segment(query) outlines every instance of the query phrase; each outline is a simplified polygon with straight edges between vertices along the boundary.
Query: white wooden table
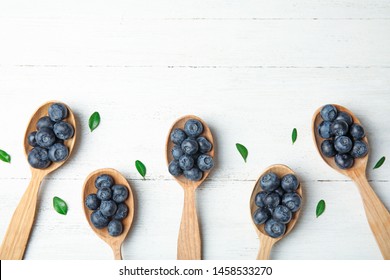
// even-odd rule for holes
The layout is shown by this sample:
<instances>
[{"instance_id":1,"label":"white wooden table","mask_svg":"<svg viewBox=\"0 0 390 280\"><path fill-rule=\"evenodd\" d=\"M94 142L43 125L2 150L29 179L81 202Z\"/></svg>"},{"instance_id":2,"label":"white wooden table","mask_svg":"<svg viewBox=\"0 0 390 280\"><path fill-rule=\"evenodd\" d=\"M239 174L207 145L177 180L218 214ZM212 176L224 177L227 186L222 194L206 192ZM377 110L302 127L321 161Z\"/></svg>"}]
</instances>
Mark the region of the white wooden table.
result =
<instances>
[{"instance_id":1,"label":"white wooden table","mask_svg":"<svg viewBox=\"0 0 390 280\"><path fill-rule=\"evenodd\" d=\"M249 214L249 198L256 179L267 166L277 163L287 164L298 173L304 188L305 202L301 218L289 236L276 245L271 255L272 259L381 259L381 255L369 228L358 191L351 181L329 168L315 151L310 129L312 113L324 103L339 103L351 109L363 121L371 146L368 175L373 187L386 206L390 209L390 165L386 162L380 169L372 170L373 165L383 155L390 157L390 2L386 0L365 0L315 1L311 0L235 1L181 1L0 1L0 148L12 155L12 164L0 163L0 239L4 235L10 219L30 179L30 170L24 155L22 141L29 118L36 108L46 101L56 99L67 103L77 115L80 127L78 147L67 164L44 180L41 189L37 217L25 259L112 259L111 250L90 229L83 213L81 195L82 185L88 174L98 168L111 167L123 173L131 183L137 199L136 216L132 230L123 247L124 259L174 259L184 193L167 171L164 154L166 136L174 120L185 114L195 114L207 121L217 140L217 165L211 176L197 192L198 206L203 242L203 259L255 259L259 245ZM68 216L58 215L52 208L52 196L58 196L67 201L69 208ZM100 127L91 134L88 128L88 117L97 110L103 118ZM137 158L145 163L148 171L147 180L142 180L133 165ZM244 163L234 146L237 141L249 148L248 163ZM327 209L321 218L315 218L315 206L320 199L326 200ZM299 135L296 144L291 145L291 131L296 126Z\"/></svg>"}]
</instances>

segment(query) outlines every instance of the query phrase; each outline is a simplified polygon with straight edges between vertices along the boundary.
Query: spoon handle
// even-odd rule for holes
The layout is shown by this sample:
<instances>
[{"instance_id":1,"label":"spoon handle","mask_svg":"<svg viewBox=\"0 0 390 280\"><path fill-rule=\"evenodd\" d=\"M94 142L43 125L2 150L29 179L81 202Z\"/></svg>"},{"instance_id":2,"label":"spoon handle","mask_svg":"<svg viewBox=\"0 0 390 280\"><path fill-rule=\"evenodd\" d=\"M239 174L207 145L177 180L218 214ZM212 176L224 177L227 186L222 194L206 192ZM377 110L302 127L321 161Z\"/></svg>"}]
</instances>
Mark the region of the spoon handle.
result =
<instances>
[{"instance_id":1,"label":"spoon handle","mask_svg":"<svg viewBox=\"0 0 390 280\"><path fill-rule=\"evenodd\" d=\"M178 254L177 256L178 260L201 260L201 242L199 225L197 216L195 194L195 188L191 187L184 187L184 205L179 235L178 242Z\"/></svg>"},{"instance_id":2,"label":"spoon handle","mask_svg":"<svg viewBox=\"0 0 390 280\"><path fill-rule=\"evenodd\" d=\"M5 260L19 260L23 259L24 254L35 218L39 188L44 176L38 172L33 174L29 185L17 207L14 213L0 248L0 259Z\"/></svg>"},{"instance_id":3,"label":"spoon handle","mask_svg":"<svg viewBox=\"0 0 390 280\"><path fill-rule=\"evenodd\" d=\"M121 248L120 244L118 247L113 248L114 258L116 260L123 260L122 255Z\"/></svg>"},{"instance_id":4,"label":"spoon handle","mask_svg":"<svg viewBox=\"0 0 390 280\"><path fill-rule=\"evenodd\" d=\"M390 259L390 214L382 202L378 197L370 185L365 175L354 174L353 179L359 188L360 193L362 197L367 219L379 247L384 258L385 259Z\"/></svg>"},{"instance_id":5,"label":"spoon handle","mask_svg":"<svg viewBox=\"0 0 390 280\"><path fill-rule=\"evenodd\" d=\"M270 258L271 251L274 244L274 240L272 238L262 235L260 237L260 248L258 253L257 260L269 260Z\"/></svg>"}]
</instances>

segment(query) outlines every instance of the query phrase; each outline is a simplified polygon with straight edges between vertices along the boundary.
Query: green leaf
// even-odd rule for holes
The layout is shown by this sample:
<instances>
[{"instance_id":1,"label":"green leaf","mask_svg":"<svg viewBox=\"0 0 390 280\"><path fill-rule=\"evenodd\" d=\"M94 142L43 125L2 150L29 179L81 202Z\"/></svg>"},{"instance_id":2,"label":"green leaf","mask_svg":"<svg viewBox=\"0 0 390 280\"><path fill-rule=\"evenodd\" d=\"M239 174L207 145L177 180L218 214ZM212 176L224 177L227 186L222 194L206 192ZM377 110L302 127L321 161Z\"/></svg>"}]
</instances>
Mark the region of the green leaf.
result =
<instances>
[{"instance_id":1,"label":"green leaf","mask_svg":"<svg viewBox=\"0 0 390 280\"><path fill-rule=\"evenodd\" d=\"M243 145L238 143L236 145L237 149L243 158L245 162L247 162L248 152L247 148Z\"/></svg>"},{"instance_id":2,"label":"green leaf","mask_svg":"<svg viewBox=\"0 0 390 280\"><path fill-rule=\"evenodd\" d=\"M317 205L316 210L316 216L317 218L323 214L325 210L326 205L324 200L320 200Z\"/></svg>"},{"instance_id":3,"label":"green leaf","mask_svg":"<svg viewBox=\"0 0 390 280\"><path fill-rule=\"evenodd\" d=\"M141 176L145 179L146 173L146 169L145 165L140 161L138 159L135 163L136 168Z\"/></svg>"},{"instance_id":4,"label":"green leaf","mask_svg":"<svg viewBox=\"0 0 390 280\"><path fill-rule=\"evenodd\" d=\"M59 214L66 215L68 210L68 209L67 205L65 201L58 197L54 197L53 200L53 206L57 213L58 212Z\"/></svg>"},{"instance_id":5,"label":"green leaf","mask_svg":"<svg viewBox=\"0 0 390 280\"><path fill-rule=\"evenodd\" d=\"M89 127L92 133L92 131L93 131L99 126L101 118L100 119L100 114L97 112L95 112L90 116L89 121Z\"/></svg>"},{"instance_id":6,"label":"green leaf","mask_svg":"<svg viewBox=\"0 0 390 280\"><path fill-rule=\"evenodd\" d=\"M386 159L384 155L376 164L373 169L376 169L382 166L385 161L385 160Z\"/></svg>"},{"instance_id":7,"label":"green leaf","mask_svg":"<svg viewBox=\"0 0 390 280\"><path fill-rule=\"evenodd\" d=\"M11 156L6 152L2 150L0 150L0 160L1 160L7 163L10 163L11 159Z\"/></svg>"},{"instance_id":8,"label":"green leaf","mask_svg":"<svg viewBox=\"0 0 390 280\"><path fill-rule=\"evenodd\" d=\"M295 127L292 132L292 144L294 144L296 142L298 134L297 135L297 130Z\"/></svg>"}]
</instances>

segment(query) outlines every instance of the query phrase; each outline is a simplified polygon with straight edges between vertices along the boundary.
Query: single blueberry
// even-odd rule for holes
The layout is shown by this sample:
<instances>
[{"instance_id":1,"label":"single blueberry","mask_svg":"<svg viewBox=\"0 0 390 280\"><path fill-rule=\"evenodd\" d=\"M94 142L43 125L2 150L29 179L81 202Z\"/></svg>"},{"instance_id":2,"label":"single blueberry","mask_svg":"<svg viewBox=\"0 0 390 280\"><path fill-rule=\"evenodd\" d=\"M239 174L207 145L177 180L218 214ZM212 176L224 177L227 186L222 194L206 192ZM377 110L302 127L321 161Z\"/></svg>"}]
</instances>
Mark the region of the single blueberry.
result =
<instances>
[{"instance_id":1,"label":"single blueberry","mask_svg":"<svg viewBox=\"0 0 390 280\"><path fill-rule=\"evenodd\" d=\"M95 181L95 186L97 189L106 188L111 188L113 186L114 182L114 180L110 175L106 174L102 174L97 177Z\"/></svg>"},{"instance_id":2,"label":"single blueberry","mask_svg":"<svg viewBox=\"0 0 390 280\"><path fill-rule=\"evenodd\" d=\"M49 148L49 159L53 162L59 162L63 161L68 157L69 151L67 147L63 144L59 143L55 143L54 145Z\"/></svg>"},{"instance_id":3,"label":"single blueberry","mask_svg":"<svg viewBox=\"0 0 390 280\"><path fill-rule=\"evenodd\" d=\"M354 163L354 159L350 154L344 153L346 154L336 154L335 158L335 162L338 167L342 169L348 169L352 167Z\"/></svg>"},{"instance_id":4,"label":"single blueberry","mask_svg":"<svg viewBox=\"0 0 390 280\"><path fill-rule=\"evenodd\" d=\"M43 116L45 117L40 118L37 123L36 126L37 130L39 130L43 128L48 128L53 129L54 127L54 122L47 116Z\"/></svg>"},{"instance_id":5,"label":"single blueberry","mask_svg":"<svg viewBox=\"0 0 390 280\"><path fill-rule=\"evenodd\" d=\"M330 138L332 137L332 133L331 128L332 122L327 121L322 121L318 127L318 132L320 136L321 137L325 139Z\"/></svg>"},{"instance_id":6,"label":"single blueberry","mask_svg":"<svg viewBox=\"0 0 390 280\"><path fill-rule=\"evenodd\" d=\"M103 200L100 205L100 211L104 216L108 217L112 217L116 213L117 209L117 204L112 200Z\"/></svg>"},{"instance_id":7,"label":"single blueberry","mask_svg":"<svg viewBox=\"0 0 390 280\"><path fill-rule=\"evenodd\" d=\"M115 184L117 185L112 186L112 199L117 203L121 203L127 200L129 193L128 188L123 185Z\"/></svg>"},{"instance_id":8,"label":"single blueberry","mask_svg":"<svg viewBox=\"0 0 390 280\"><path fill-rule=\"evenodd\" d=\"M285 233L286 229L286 225L276 221L275 220L271 218L265 223L265 227L264 228L266 232L270 237L275 238L281 237Z\"/></svg>"},{"instance_id":9,"label":"single blueberry","mask_svg":"<svg viewBox=\"0 0 390 280\"><path fill-rule=\"evenodd\" d=\"M179 159L184 153L180 146L178 145L174 145L174 147L173 147L171 152L173 157L175 160L179 160Z\"/></svg>"},{"instance_id":10,"label":"single blueberry","mask_svg":"<svg viewBox=\"0 0 390 280\"><path fill-rule=\"evenodd\" d=\"M183 130L178 128L177 128L173 130L170 136L171 141L176 144L179 145L187 138L187 136Z\"/></svg>"},{"instance_id":11,"label":"single blueberry","mask_svg":"<svg viewBox=\"0 0 390 280\"><path fill-rule=\"evenodd\" d=\"M357 124L353 124L350 129L350 133L354 140L360 140L364 138L365 137L365 133L364 129L361 125Z\"/></svg>"},{"instance_id":12,"label":"single blueberry","mask_svg":"<svg viewBox=\"0 0 390 280\"><path fill-rule=\"evenodd\" d=\"M97 210L99 208L101 201L97 196L96 194L91 194L86 197L85 205L86 205L88 209L93 210Z\"/></svg>"},{"instance_id":13,"label":"single blueberry","mask_svg":"<svg viewBox=\"0 0 390 280\"><path fill-rule=\"evenodd\" d=\"M281 200L280 196L277 193L273 192L269 192L263 199L264 205L267 207L274 208L279 205Z\"/></svg>"},{"instance_id":14,"label":"single blueberry","mask_svg":"<svg viewBox=\"0 0 390 280\"><path fill-rule=\"evenodd\" d=\"M255 204L259 207L263 207L265 206L264 201L265 196L269 193L266 193L268 192L262 191L258 193L257 194L255 197Z\"/></svg>"},{"instance_id":15,"label":"single blueberry","mask_svg":"<svg viewBox=\"0 0 390 280\"><path fill-rule=\"evenodd\" d=\"M44 169L48 167L51 163L50 159L49 158L48 152L46 149L39 147L34 147L28 154L28 161L30 165L34 168L39 169Z\"/></svg>"},{"instance_id":16,"label":"single blueberry","mask_svg":"<svg viewBox=\"0 0 390 280\"><path fill-rule=\"evenodd\" d=\"M90 217L91 222L94 226L94 227L98 229L102 229L106 227L109 223L109 218L108 218L102 214L100 210L97 210L93 212Z\"/></svg>"},{"instance_id":17,"label":"single blueberry","mask_svg":"<svg viewBox=\"0 0 390 280\"><path fill-rule=\"evenodd\" d=\"M320 112L322 119L326 121L333 121L337 118L338 114L338 111L336 107L330 104L328 104L323 107Z\"/></svg>"},{"instance_id":18,"label":"single blueberry","mask_svg":"<svg viewBox=\"0 0 390 280\"><path fill-rule=\"evenodd\" d=\"M121 222L117 220L112 220L108 225L108 231L109 235L115 237L121 235L123 231L123 226Z\"/></svg>"},{"instance_id":19,"label":"single blueberry","mask_svg":"<svg viewBox=\"0 0 390 280\"><path fill-rule=\"evenodd\" d=\"M52 121L57 122L67 118L68 114L68 112L67 108L64 104L58 103L54 103L49 107L48 112L49 116Z\"/></svg>"},{"instance_id":20,"label":"single blueberry","mask_svg":"<svg viewBox=\"0 0 390 280\"><path fill-rule=\"evenodd\" d=\"M38 145L36 141L36 138L35 138L37 131L36 131L29 133L27 137L28 144L33 147L39 146Z\"/></svg>"},{"instance_id":21,"label":"single blueberry","mask_svg":"<svg viewBox=\"0 0 390 280\"><path fill-rule=\"evenodd\" d=\"M299 182L297 178L294 174L286 174L281 180L281 186L285 192L293 192L297 190L299 185Z\"/></svg>"},{"instance_id":22,"label":"single blueberry","mask_svg":"<svg viewBox=\"0 0 390 280\"><path fill-rule=\"evenodd\" d=\"M176 160L174 160L170 162L168 169L170 174L174 176L177 176L181 175L183 171L182 170L180 167L179 162Z\"/></svg>"},{"instance_id":23,"label":"single blueberry","mask_svg":"<svg viewBox=\"0 0 390 280\"><path fill-rule=\"evenodd\" d=\"M203 176L203 172L197 168L195 167L189 170L184 170L184 176L188 179L192 181L199 181L201 180Z\"/></svg>"},{"instance_id":24,"label":"single blueberry","mask_svg":"<svg viewBox=\"0 0 390 280\"><path fill-rule=\"evenodd\" d=\"M97 193L97 197L101 200L106 201L111 199L112 197L112 190L109 188L100 188Z\"/></svg>"},{"instance_id":25,"label":"single blueberry","mask_svg":"<svg viewBox=\"0 0 390 280\"><path fill-rule=\"evenodd\" d=\"M214 162L212 157L208 155L200 155L197 161L198 168L202 171L206 171L211 170L214 166Z\"/></svg>"},{"instance_id":26,"label":"single blueberry","mask_svg":"<svg viewBox=\"0 0 390 280\"><path fill-rule=\"evenodd\" d=\"M321 144L321 150L322 154L326 157L334 157L337 153L337 152L334 146L334 141L332 140L324 140Z\"/></svg>"},{"instance_id":27,"label":"single blueberry","mask_svg":"<svg viewBox=\"0 0 390 280\"><path fill-rule=\"evenodd\" d=\"M192 118L185 123L184 130L187 135L194 138L199 136L203 131L203 126L201 122Z\"/></svg>"},{"instance_id":28,"label":"single blueberry","mask_svg":"<svg viewBox=\"0 0 390 280\"><path fill-rule=\"evenodd\" d=\"M295 212L299 210L301 206L302 202L302 199L299 194L292 192L294 193L287 193L283 195L282 200L282 204L291 210L291 212Z\"/></svg>"},{"instance_id":29,"label":"single blueberry","mask_svg":"<svg viewBox=\"0 0 390 280\"><path fill-rule=\"evenodd\" d=\"M290 209L286 206L282 205L279 205L275 207L275 208L272 216L274 220L281 223L286 224L290 222L292 217L292 213Z\"/></svg>"},{"instance_id":30,"label":"single blueberry","mask_svg":"<svg viewBox=\"0 0 390 280\"><path fill-rule=\"evenodd\" d=\"M126 218L128 216L129 210L126 204L124 203L120 203L117 208L117 210L114 216L113 215L113 219L118 220L122 220Z\"/></svg>"},{"instance_id":31,"label":"single blueberry","mask_svg":"<svg viewBox=\"0 0 390 280\"><path fill-rule=\"evenodd\" d=\"M354 158L361 158L366 156L368 152L368 148L367 144L364 141L358 140L356 141L355 141L352 149L351 154Z\"/></svg>"},{"instance_id":32,"label":"single blueberry","mask_svg":"<svg viewBox=\"0 0 390 280\"><path fill-rule=\"evenodd\" d=\"M264 208L258 208L253 215L253 219L255 223L256 224L258 225L263 224L269 219L271 215L268 209Z\"/></svg>"},{"instance_id":33,"label":"single blueberry","mask_svg":"<svg viewBox=\"0 0 390 280\"><path fill-rule=\"evenodd\" d=\"M280 185L280 180L278 176L274 173L273 172L269 172L261 177L260 181L260 185L262 189L269 192L273 191L279 187Z\"/></svg>"},{"instance_id":34,"label":"single blueberry","mask_svg":"<svg viewBox=\"0 0 390 280\"><path fill-rule=\"evenodd\" d=\"M281 197L283 196L285 192L283 188L281 187L279 187L275 190L273 191L276 193Z\"/></svg>"},{"instance_id":35,"label":"single blueberry","mask_svg":"<svg viewBox=\"0 0 390 280\"><path fill-rule=\"evenodd\" d=\"M347 112L340 111L337 116L336 120L344 121L349 125L347 126L351 126L353 124L353 120L350 114L346 113Z\"/></svg>"},{"instance_id":36,"label":"single blueberry","mask_svg":"<svg viewBox=\"0 0 390 280\"><path fill-rule=\"evenodd\" d=\"M198 137L197 140L199 147L199 151L204 154L210 152L212 148L212 144L204 137Z\"/></svg>"},{"instance_id":37,"label":"single blueberry","mask_svg":"<svg viewBox=\"0 0 390 280\"><path fill-rule=\"evenodd\" d=\"M37 132L35 137L38 145L43 148L48 148L53 145L56 141L56 137L53 131L54 130L52 130L48 128L43 128Z\"/></svg>"},{"instance_id":38,"label":"single blueberry","mask_svg":"<svg viewBox=\"0 0 390 280\"><path fill-rule=\"evenodd\" d=\"M349 137L345 136L340 136L336 138L334 142L334 146L337 152L342 153L347 153L351 150L353 146L353 142L352 141Z\"/></svg>"},{"instance_id":39,"label":"single blueberry","mask_svg":"<svg viewBox=\"0 0 390 280\"><path fill-rule=\"evenodd\" d=\"M182 155L184 156L181 156L178 162L179 162L179 164L180 168L184 171L192 169L194 166L194 160L191 156L187 155Z\"/></svg>"},{"instance_id":40,"label":"single blueberry","mask_svg":"<svg viewBox=\"0 0 390 280\"><path fill-rule=\"evenodd\" d=\"M187 138L182 142L181 147L184 153L188 155L193 155L197 153L199 147L197 141L193 139L189 138Z\"/></svg>"},{"instance_id":41,"label":"single blueberry","mask_svg":"<svg viewBox=\"0 0 390 280\"><path fill-rule=\"evenodd\" d=\"M74 129L72 125L66 122L61 121L57 123L56 123L53 130L57 138L64 140L67 140L73 137L74 133Z\"/></svg>"},{"instance_id":42,"label":"single blueberry","mask_svg":"<svg viewBox=\"0 0 390 280\"><path fill-rule=\"evenodd\" d=\"M334 121L331 126L331 132L335 137L339 136L343 136L348 134L349 128L348 124L344 121Z\"/></svg>"}]
</instances>

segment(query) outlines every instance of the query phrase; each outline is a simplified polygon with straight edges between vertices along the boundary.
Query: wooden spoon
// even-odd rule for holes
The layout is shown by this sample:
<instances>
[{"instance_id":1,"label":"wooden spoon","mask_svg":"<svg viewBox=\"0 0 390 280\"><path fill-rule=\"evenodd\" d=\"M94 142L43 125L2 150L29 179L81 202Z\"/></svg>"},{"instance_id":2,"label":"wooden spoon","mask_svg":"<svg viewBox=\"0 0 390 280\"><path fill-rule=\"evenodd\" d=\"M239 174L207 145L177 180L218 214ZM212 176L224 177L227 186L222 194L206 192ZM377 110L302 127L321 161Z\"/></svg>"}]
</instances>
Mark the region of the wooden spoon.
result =
<instances>
[{"instance_id":1,"label":"wooden spoon","mask_svg":"<svg viewBox=\"0 0 390 280\"><path fill-rule=\"evenodd\" d=\"M115 260L122 260L121 247L127 235L130 230L133 220L134 216L134 198L132 190L129 183L123 175L114 169L104 168L106 169L100 169L93 172L88 176L84 184L83 189L82 195L83 199L83 207L86 218L93 231L113 249ZM128 188L129 193L129 197L125 202L129 209L129 213L127 217L122 221L123 226L123 230L122 234L116 237L113 237L108 234L107 228L99 229L95 228L91 222L90 217L93 211L87 208L85 204L86 197L90 194L98 192L95 186L95 182L96 178L102 174L106 174L111 176L114 180L115 184L119 184L123 185Z\"/></svg>"},{"instance_id":2,"label":"wooden spoon","mask_svg":"<svg viewBox=\"0 0 390 280\"><path fill-rule=\"evenodd\" d=\"M69 158L77 138L77 129L74 115L68 106L68 117L64 120L74 126L74 135L70 140L65 141L65 145L69 148L69 155L66 161L55 163L53 162L47 169L36 169L31 167L32 177L30 183L14 213L0 248L0 259L4 260L8 259L19 260L23 258L34 221L36 212L38 195L39 189L42 181L45 176L62 166ZM29 151L33 148L28 144L27 137L31 132L36 131L36 124L41 117L48 115L48 108L55 103L64 103L56 101L51 101L44 104L33 114L27 127L24 139L24 149L27 158Z\"/></svg>"},{"instance_id":3,"label":"wooden spoon","mask_svg":"<svg viewBox=\"0 0 390 280\"><path fill-rule=\"evenodd\" d=\"M342 174L351 178L357 185L361 195L369 224L383 256L386 259L390 259L390 213L386 208L373 190L368 182L366 175L366 171L369 153L364 158L356 159L352 168L343 170L338 167L335 163L334 158L328 158L322 155L321 148L321 144L324 140L319 136L318 127L322 120L320 115L321 107L314 114L312 124L313 137L317 150L323 159L328 165ZM353 113L346 108L339 105L334 105L339 111L343 111L351 115L354 123L360 124L360 122ZM368 144L368 138L364 137L364 141Z\"/></svg>"},{"instance_id":4,"label":"wooden spoon","mask_svg":"<svg viewBox=\"0 0 390 280\"><path fill-rule=\"evenodd\" d=\"M196 207L196 198L195 191L197 187L199 187L208 176L211 171L208 171L203 174L202 180L196 182L186 179L183 175L174 178L182 187L184 191L184 205L178 240L177 256L178 260L201 260L201 239ZM195 119L199 121L203 124L204 130L201 136L203 136L214 146L208 154L214 158L215 149L215 145L211 131L205 122L198 117L191 115L187 115L177 120L172 127L168 135L166 145L166 157L168 165L173 159L171 152L174 145L170 139L170 135L173 130L177 128L183 129L186 122L191 119Z\"/></svg>"},{"instance_id":5,"label":"wooden spoon","mask_svg":"<svg viewBox=\"0 0 390 280\"><path fill-rule=\"evenodd\" d=\"M260 175L254 187L250 200L250 208L251 218L256 230L260 240L260 249L258 253L257 260L268 260L270 257L271 250L274 244L279 241L287 235L292 230L296 223L299 217L302 207L298 211L294 213L291 220L286 227L286 231L284 235L278 238L272 238L266 233L264 228L264 224L260 225L256 225L253 221L253 216L256 211L258 207L255 203L255 198L257 194L262 190L260 184L260 180L262 176L270 172L275 173L280 178L288 174L296 174L290 168L284 165L278 164L269 167ZM303 201L302 188L302 184L301 182L296 192L302 197L302 203Z\"/></svg>"}]
</instances>

